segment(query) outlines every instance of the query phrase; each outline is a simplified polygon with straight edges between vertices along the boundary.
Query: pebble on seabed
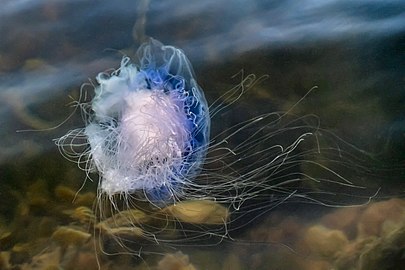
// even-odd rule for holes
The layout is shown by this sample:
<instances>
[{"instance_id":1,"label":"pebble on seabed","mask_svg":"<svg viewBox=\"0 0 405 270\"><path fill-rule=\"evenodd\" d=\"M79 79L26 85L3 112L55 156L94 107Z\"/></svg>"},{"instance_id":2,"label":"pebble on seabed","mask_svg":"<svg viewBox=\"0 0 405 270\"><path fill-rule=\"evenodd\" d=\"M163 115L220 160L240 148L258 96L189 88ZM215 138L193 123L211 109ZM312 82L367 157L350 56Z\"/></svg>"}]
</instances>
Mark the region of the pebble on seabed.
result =
<instances>
[{"instance_id":1,"label":"pebble on seabed","mask_svg":"<svg viewBox=\"0 0 405 270\"><path fill-rule=\"evenodd\" d=\"M166 254L163 258L163 259L159 261L157 268L159 270L196 270L196 269L189 261L189 257L181 252L176 252L178 253L170 254Z\"/></svg>"}]
</instances>

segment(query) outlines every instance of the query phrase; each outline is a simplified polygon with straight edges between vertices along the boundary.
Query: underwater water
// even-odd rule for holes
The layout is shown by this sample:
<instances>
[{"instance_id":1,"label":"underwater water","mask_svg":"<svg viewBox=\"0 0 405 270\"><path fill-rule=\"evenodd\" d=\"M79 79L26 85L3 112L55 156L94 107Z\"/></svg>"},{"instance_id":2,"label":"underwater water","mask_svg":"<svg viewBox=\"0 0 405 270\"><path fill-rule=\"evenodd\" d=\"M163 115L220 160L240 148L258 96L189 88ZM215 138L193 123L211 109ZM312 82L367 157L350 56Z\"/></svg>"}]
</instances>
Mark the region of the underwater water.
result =
<instances>
[{"instance_id":1,"label":"underwater water","mask_svg":"<svg viewBox=\"0 0 405 270\"><path fill-rule=\"evenodd\" d=\"M142 9L142 2L126 1L67 1L3 1L0 16L0 175L0 269L11 269L14 265L26 270L60 266L64 269L285 269L395 269L404 262L400 254L404 248L405 135L405 28L405 1L202 1L197 3L178 1L149 1L148 9ZM209 219L201 222L181 222L173 224L148 223L142 228L152 230L151 235L136 237L136 232L121 231L105 236L102 227L112 220L94 225L93 212L98 182L87 180L85 173L62 157L52 140L62 136L72 129L83 127L83 116L73 105L81 98L92 99L92 86L85 93L91 97L81 97L80 85L94 79L99 72L110 72L119 67L123 54L133 58L140 44L134 24L141 21L143 15L146 19L142 29L145 34L184 51L193 66L196 78L209 104L231 104L218 112L211 122L211 138L257 116L278 111L291 111L291 120L276 125L252 126L231 137L229 148L250 144L252 133L267 139L266 134L276 134L269 144L291 144L303 130L292 127L303 127L306 119L325 129L318 136L334 135L324 143L338 153L341 148L342 159L315 154L318 147L303 145L297 152L298 158L310 147L315 150L292 164L287 170L277 170L280 179L299 172L319 180L320 184L305 186L305 190L323 195L312 202L288 197L304 190L303 186L289 186L287 190L267 189L251 203L246 199L246 207L228 226ZM323 163L339 175L349 179L362 188L345 189L331 181L323 181L326 177L307 164ZM222 95L242 82L250 73L261 79L236 101ZM264 167L271 157L263 156L263 162L254 160L218 175L225 181L227 175L246 174ZM216 215L228 217L221 209L232 205L230 198L215 206ZM259 188L275 187L247 176ZM267 154L270 145L260 145L257 151ZM127 223L134 223L133 218L145 217L132 213ZM273 133L279 126L286 128L282 134ZM205 202L192 207L201 208L212 205ZM220 190L217 195L224 199L226 190ZM165 229L171 231L171 235L158 234ZM328 206L322 206L317 199L324 201ZM114 209L105 217L114 216ZM314 86L318 87L306 95Z\"/></svg>"}]
</instances>

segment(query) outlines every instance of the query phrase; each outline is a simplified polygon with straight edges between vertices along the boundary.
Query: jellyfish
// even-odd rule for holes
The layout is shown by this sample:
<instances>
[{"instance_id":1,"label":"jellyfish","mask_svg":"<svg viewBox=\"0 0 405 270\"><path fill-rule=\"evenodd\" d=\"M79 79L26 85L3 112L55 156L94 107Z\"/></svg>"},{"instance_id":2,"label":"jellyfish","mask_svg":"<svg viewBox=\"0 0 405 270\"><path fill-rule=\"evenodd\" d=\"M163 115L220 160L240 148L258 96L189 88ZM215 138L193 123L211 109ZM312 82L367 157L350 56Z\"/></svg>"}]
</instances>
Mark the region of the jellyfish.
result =
<instances>
[{"instance_id":1,"label":"jellyfish","mask_svg":"<svg viewBox=\"0 0 405 270\"><path fill-rule=\"evenodd\" d=\"M345 151L345 147L330 147L329 138L336 144L337 139L320 128L319 119L316 115L295 116L292 112L294 108L305 96L287 111L270 111L250 117L241 116L235 124L211 134L211 120L217 120L248 92L264 78L240 73L240 82L209 105L201 88L196 81L192 66L183 51L172 46L167 46L152 38L137 49L138 62L124 56L118 69L98 74L93 98L88 102L78 103L84 112L85 127L72 130L55 141L62 154L79 165L90 179L94 172L98 174L97 208L98 224L96 228L116 240L120 246L135 252L139 239L134 240L135 235L152 243L178 244L193 243L213 237L220 241L233 238L232 234L249 225L275 207L286 202L303 202L330 206L337 205L335 193L327 192L327 186L350 196L351 192L344 192L345 187L351 190L359 187L338 171L330 168L328 164L339 164L346 170L350 167L358 169L349 157L341 163L340 158ZM183 239L173 239L182 229ZM315 169L320 172L318 177L310 174ZM137 249L145 252L145 242Z\"/></svg>"}]
</instances>

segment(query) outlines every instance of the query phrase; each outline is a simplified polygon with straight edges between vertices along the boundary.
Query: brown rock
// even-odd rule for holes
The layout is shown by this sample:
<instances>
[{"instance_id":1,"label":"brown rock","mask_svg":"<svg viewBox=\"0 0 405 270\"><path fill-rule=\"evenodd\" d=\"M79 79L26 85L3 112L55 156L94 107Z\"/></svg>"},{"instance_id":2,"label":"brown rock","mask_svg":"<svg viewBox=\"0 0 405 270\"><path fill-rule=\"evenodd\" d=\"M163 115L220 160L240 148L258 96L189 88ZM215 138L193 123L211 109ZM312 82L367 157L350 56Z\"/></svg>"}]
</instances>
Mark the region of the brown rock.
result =
<instances>
[{"instance_id":1,"label":"brown rock","mask_svg":"<svg viewBox=\"0 0 405 270\"><path fill-rule=\"evenodd\" d=\"M166 254L161 261L159 261L157 268L159 270L196 270L196 269L189 261L189 257L180 252L176 252L178 253L170 254Z\"/></svg>"},{"instance_id":2,"label":"brown rock","mask_svg":"<svg viewBox=\"0 0 405 270\"><path fill-rule=\"evenodd\" d=\"M394 198L387 201L383 201L370 204L360 217L358 225L358 231L359 237L372 236L380 236L382 232L383 224L388 220L398 223L402 221L405 216L405 200Z\"/></svg>"},{"instance_id":3,"label":"brown rock","mask_svg":"<svg viewBox=\"0 0 405 270\"><path fill-rule=\"evenodd\" d=\"M324 227L320 225L316 225L307 229L304 236L304 245L311 251L312 255L319 256L330 259L331 258L335 258L339 252L341 252L343 249L349 242L344 233L338 230L332 230Z\"/></svg>"}]
</instances>

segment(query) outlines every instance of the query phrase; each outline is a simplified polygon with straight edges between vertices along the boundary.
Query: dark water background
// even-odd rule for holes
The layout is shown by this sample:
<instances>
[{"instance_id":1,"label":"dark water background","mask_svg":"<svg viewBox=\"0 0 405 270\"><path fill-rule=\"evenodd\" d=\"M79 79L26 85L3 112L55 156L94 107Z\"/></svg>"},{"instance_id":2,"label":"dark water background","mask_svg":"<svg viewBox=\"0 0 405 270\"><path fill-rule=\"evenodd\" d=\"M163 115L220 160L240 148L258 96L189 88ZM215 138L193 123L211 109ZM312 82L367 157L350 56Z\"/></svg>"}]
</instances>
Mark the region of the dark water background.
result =
<instances>
[{"instance_id":1,"label":"dark water background","mask_svg":"<svg viewBox=\"0 0 405 270\"><path fill-rule=\"evenodd\" d=\"M405 195L405 173L401 167L405 162L405 1L345 1L334 0L318 1L313 0L297 1L228 1L222 0L192 1L171 0L167 1L150 1L144 32L166 44L182 48L193 65L198 80L209 102L213 102L225 90L240 82L231 77L240 71L269 76L260 86L261 101L244 101L251 116L277 108L286 110L314 86L319 86L297 109L297 114L313 113L319 116L323 126L367 152L378 154L379 159L396 168L385 172L383 185L388 194ZM70 183L73 187L80 187L84 174L62 158L51 140L61 136L70 128L83 126L79 113L69 119L67 123L55 129L36 132L15 132L28 129L41 130L57 126L72 112L69 95L77 98L81 84L93 78L98 72L118 67L122 53L132 55L139 44L132 36L133 25L139 17L136 1L19 1L3 0L0 11L0 138L0 182L3 187L1 213L5 220L11 218L15 206L6 199L9 187L21 188L32 178L53 178ZM218 129L213 122L213 130Z\"/></svg>"}]
</instances>

